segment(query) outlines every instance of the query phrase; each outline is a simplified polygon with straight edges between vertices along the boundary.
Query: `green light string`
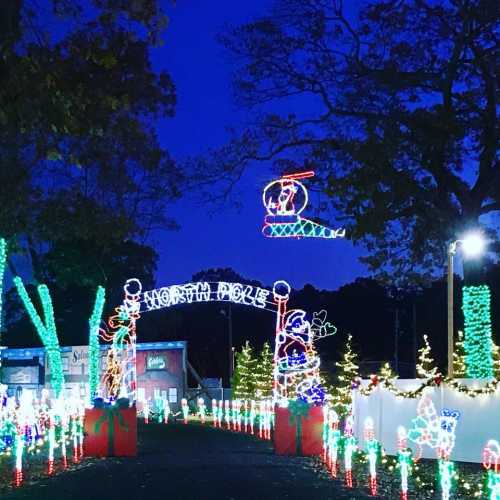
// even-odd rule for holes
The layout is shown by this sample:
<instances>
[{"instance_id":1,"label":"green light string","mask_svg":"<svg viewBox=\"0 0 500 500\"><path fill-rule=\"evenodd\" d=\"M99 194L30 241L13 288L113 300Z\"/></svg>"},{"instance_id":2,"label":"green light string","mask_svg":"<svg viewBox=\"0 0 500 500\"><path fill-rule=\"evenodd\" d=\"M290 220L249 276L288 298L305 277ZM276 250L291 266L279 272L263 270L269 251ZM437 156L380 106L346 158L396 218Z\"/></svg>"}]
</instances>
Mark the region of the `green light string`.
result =
<instances>
[{"instance_id":1,"label":"green light string","mask_svg":"<svg viewBox=\"0 0 500 500\"><path fill-rule=\"evenodd\" d=\"M18 293L27 311L46 350L51 376L51 384L54 390L56 398L59 398L62 393L64 386L64 378L62 366L62 361L60 349L53 312L53 307L49 291L46 285L41 284L37 288L42 305L45 321L45 325L40 317L33 304L20 277L15 277L13 281L16 287Z\"/></svg>"},{"instance_id":2,"label":"green light string","mask_svg":"<svg viewBox=\"0 0 500 500\"><path fill-rule=\"evenodd\" d=\"M455 378L461 378L466 376L466 356L464 348L464 336L462 331L458 331L457 337L453 354L453 372Z\"/></svg>"},{"instance_id":3,"label":"green light string","mask_svg":"<svg viewBox=\"0 0 500 500\"><path fill-rule=\"evenodd\" d=\"M463 303L462 307L465 326L464 330L465 336L463 344L465 355L466 369L467 377L481 379L494 377L493 362L493 349L490 308L490 291L488 285L481 285L479 286L467 286L463 287Z\"/></svg>"},{"instance_id":4,"label":"green light string","mask_svg":"<svg viewBox=\"0 0 500 500\"><path fill-rule=\"evenodd\" d=\"M424 346L421 347L418 352L418 356L419 360L416 366L417 373L420 378L432 378L438 376L438 368L434 364L434 360L431 355L431 347L428 340L428 336L424 334L423 338L424 342Z\"/></svg>"},{"instance_id":5,"label":"green light string","mask_svg":"<svg viewBox=\"0 0 500 500\"><path fill-rule=\"evenodd\" d=\"M105 290L103 287L99 286L97 290L93 311L89 321L89 391L90 403L92 403L97 394L97 392L99 381L99 327L105 301Z\"/></svg>"},{"instance_id":6,"label":"green light string","mask_svg":"<svg viewBox=\"0 0 500 500\"><path fill-rule=\"evenodd\" d=\"M454 464L452 461L440 459L438 462L438 475L443 499L449 499L450 495L453 485L454 480L456 480L458 476L457 475Z\"/></svg>"},{"instance_id":7,"label":"green light string","mask_svg":"<svg viewBox=\"0 0 500 500\"><path fill-rule=\"evenodd\" d=\"M487 477L487 486L489 494L489 498L492 500L500 500L500 473L493 470L489 470Z\"/></svg>"},{"instance_id":8,"label":"green light string","mask_svg":"<svg viewBox=\"0 0 500 500\"><path fill-rule=\"evenodd\" d=\"M331 239L343 236L339 231L328 228L309 220L298 217L297 222L287 223L269 223L264 226L263 230L263 234L268 237L288 237L311 238L324 238Z\"/></svg>"},{"instance_id":9,"label":"green light string","mask_svg":"<svg viewBox=\"0 0 500 500\"><path fill-rule=\"evenodd\" d=\"M7 244L4 238L0 238L0 331L1 333L2 321L2 317L3 295L3 284L6 265L7 253Z\"/></svg>"}]
</instances>

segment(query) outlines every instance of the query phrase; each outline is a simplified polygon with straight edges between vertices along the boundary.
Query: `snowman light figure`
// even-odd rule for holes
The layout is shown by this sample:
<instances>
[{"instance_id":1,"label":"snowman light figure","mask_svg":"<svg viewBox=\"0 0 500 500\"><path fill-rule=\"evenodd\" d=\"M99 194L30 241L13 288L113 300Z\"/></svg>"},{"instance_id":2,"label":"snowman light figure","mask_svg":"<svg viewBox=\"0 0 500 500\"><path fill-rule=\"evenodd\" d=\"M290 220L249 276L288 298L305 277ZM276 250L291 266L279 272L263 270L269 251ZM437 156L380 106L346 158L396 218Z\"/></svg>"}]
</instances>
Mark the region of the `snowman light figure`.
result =
<instances>
[{"instance_id":1,"label":"snowman light figure","mask_svg":"<svg viewBox=\"0 0 500 500\"><path fill-rule=\"evenodd\" d=\"M448 460L455 445L455 433L458 420L460 416L460 411L445 409L441 410L440 425L438 433L437 448L438 457L442 459Z\"/></svg>"},{"instance_id":2,"label":"snowman light figure","mask_svg":"<svg viewBox=\"0 0 500 500\"><path fill-rule=\"evenodd\" d=\"M420 447L427 445L436 450L438 458L448 460L455 445L455 436L457 424L460 416L460 411L443 408L439 416L432 401L429 397L425 396L419 402L417 408L418 417L413 420L413 427L408 434L408 438Z\"/></svg>"}]
</instances>

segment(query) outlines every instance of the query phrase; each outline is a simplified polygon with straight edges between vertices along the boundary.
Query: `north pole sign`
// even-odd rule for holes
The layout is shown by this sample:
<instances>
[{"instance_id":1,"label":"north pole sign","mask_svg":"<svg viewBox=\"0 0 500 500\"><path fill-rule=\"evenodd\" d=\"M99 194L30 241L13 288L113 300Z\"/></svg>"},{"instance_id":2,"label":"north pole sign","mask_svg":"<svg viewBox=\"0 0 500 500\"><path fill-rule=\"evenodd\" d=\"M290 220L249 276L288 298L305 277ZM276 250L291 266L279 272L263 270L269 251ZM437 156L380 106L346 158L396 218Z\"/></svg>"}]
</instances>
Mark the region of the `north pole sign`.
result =
<instances>
[{"instance_id":1,"label":"north pole sign","mask_svg":"<svg viewBox=\"0 0 500 500\"><path fill-rule=\"evenodd\" d=\"M141 305L141 311L148 311L170 307L180 304L186 304L204 302L229 302L251 306L262 309L273 308L273 302L270 298L271 292L263 288L246 284L226 282L210 282L202 281L177 285L173 285L143 292L140 299Z\"/></svg>"}]
</instances>

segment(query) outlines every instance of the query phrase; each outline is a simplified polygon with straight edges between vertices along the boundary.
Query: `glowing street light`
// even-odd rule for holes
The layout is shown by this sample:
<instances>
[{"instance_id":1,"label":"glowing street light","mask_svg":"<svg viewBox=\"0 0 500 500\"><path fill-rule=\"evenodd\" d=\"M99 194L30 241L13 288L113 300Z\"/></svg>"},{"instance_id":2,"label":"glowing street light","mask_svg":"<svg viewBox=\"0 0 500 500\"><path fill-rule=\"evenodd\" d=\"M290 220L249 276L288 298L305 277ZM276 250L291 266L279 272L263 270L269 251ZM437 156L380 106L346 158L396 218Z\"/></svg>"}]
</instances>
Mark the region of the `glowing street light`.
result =
<instances>
[{"instance_id":1,"label":"glowing street light","mask_svg":"<svg viewBox=\"0 0 500 500\"><path fill-rule=\"evenodd\" d=\"M486 242L481 232L475 231L466 234L463 238L450 243L448 247L448 271L447 275L448 305L448 377L453 378L453 352L454 348L453 341L453 258L460 244L465 258L474 258L480 256L484 251Z\"/></svg>"},{"instance_id":2,"label":"glowing street light","mask_svg":"<svg viewBox=\"0 0 500 500\"><path fill-rule=\"evenodd\" d=\"M485 244L485 240L483 236L480 232L473 232L467 234L462 240L458 240L461 244L464 253L466 257L476 257L480 255L484 252Z\"/></svg>"}]
</instances>

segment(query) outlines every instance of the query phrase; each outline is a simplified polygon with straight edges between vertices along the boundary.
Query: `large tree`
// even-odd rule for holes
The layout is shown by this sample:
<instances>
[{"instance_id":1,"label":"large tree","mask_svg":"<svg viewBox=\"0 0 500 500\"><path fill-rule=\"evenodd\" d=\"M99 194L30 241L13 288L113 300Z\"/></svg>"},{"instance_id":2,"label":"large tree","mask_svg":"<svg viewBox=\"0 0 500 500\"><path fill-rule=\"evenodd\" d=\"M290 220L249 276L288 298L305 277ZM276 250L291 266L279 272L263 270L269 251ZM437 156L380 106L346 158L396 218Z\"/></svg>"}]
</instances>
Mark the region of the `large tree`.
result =
<instances>
[{"instance_id":1,"label":"large tree","mask_svg":"<svg viewBox=\"0 0 500 500\"><path fill-rule=\"evenodd\" d=\"M71 267L63 270L67 279L73 275L75 284L84 280L93 288L97 283L108 284L99 271L81 275L79 270L99 265L113 250L127 248L121 243L134 239L142 244L150 229L172 227L174 223L167 217L166 204L179 194L180 175L169 155L159 144L154 125L156 119L173 116L176 99L174 86L168 74L153 71L149 53L151 46L159 42L167 20L158 0L117 1L111 0L44 0L40 2L8 0L0 4L0 204L0 234L8 238L11 256L21 252L30 257L33 278L37 281L50 280L47 258L53 270L59 264Z\"/></svg>"},{"instance_id":2,"label":"large tree","mask_svg":"<svg viewBox=\"0 0 500 500\"><path fill-rule=\"evenodd\" d=\"M332 200L322 215L324 219L336 215L347 228L349 237L367 246L370 254L363 260L381 275L388 272L402 278L418 278L441 270L447 241L455 239L469 227L481 224L487 232L495 233L487 218L500 210L500 171L498 159L498 34L500 30L496 0L447 0L440 2L428 0L366 0L359 11L344 11L341 0L275 0L269 14L243 25L228 29L221 37L222 43L235 55L234 88L238 102L252 109L252 125L212 156L213 168L207 168L206 159L200 163L206 178L221 179L228 189L252 160L274 161L279 172L305 167L315 168L318 188Z\"/></svg>"}]
</instances>

